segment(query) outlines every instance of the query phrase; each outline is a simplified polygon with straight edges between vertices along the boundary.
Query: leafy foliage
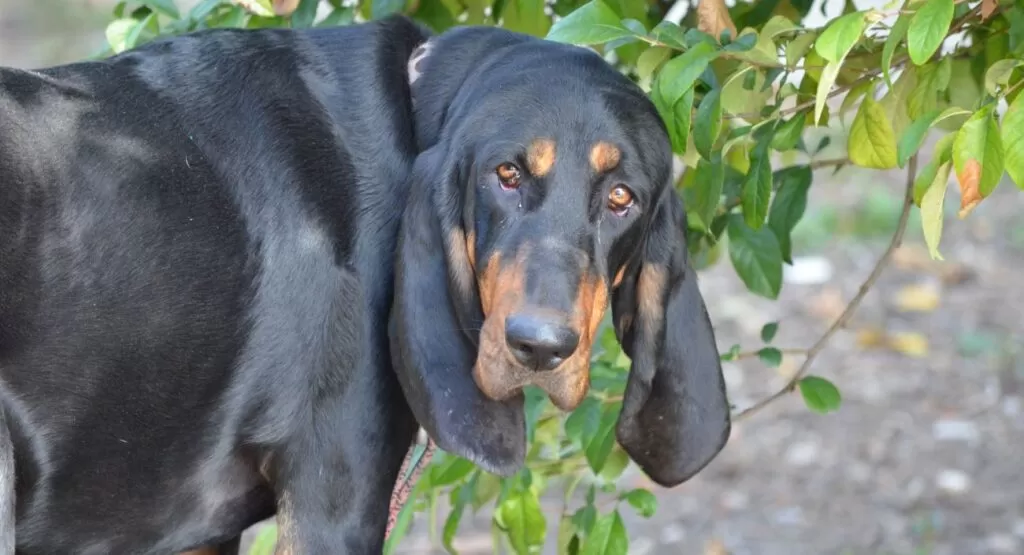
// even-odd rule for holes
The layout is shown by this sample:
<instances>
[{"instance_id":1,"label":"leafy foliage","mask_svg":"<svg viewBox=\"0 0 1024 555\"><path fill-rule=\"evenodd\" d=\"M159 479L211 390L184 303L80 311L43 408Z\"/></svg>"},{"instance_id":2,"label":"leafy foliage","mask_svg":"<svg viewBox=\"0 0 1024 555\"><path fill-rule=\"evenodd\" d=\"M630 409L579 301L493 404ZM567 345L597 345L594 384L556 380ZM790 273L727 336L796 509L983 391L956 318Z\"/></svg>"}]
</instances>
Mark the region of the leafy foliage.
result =
<instances>
[{"instance_id":1,"label":"leafy foliage","mask_svg":"<svg viewBox=\"0 0 1024 555\"><path fill-rule=\"evenodd\" d=\"M792 231L804 214L815 168L849 164L872 169L907 168L911 203L921 209L921 226L931 255L938 260L949 180L958 182L960 198L959 218L965 218L1006 179L1024 190L1024 0L893 0L884 10L857 10L850 0L826 0L822 8L840 3L842 14L816 29L804 26L813 2L799 0L739 1L730 9L720 0L679 0L690 8L680 12L671 1L656 0L202 0L185 13L171 0L131 0L118 3L107 31L108 46L99 56L119 52L161 37L207 28L303 27L345 25L402 11L439 32L460 23L494 25L596 49L646 90L668 127L673 149L685 169L675 184L689 211L690 249L702 266L719 263L724 241L731 265L751 293L774 300L781 293L783 267L793 263ZM569 415L561 414L536 390L527 391L528 466L512 478L500 479L459 458L440 452L415 488L385 549L389 554L402 539L416 514L425 513L434 538L454 554L453 540L466 513L491 508L494 549L531 554L555 534L560 553L625 554L629 543L622 510L649 517L657 510L657 498L644 488L623 489L619 479L630 463L613 436L629 363L607 327L593 361L592 387L585 402ZM840 409L841 396L836 386L822 376L805 376L806 366L829 334L805 354L808 362L777 396L798 389L809 409L823 414ZM722 355L723 362L753 357L777 367L792 350L770 346L780 325L771 321L761 331L762 348L744 353L735 345ZM549 521L540 504L555 480L563 484L563 507L557 521ZM841 160L820 160L818 155L836 133L845 132L847 156ZM812 141L809 129L830 127L831 139ZM270 531L258 541L255 552L267 552L275 537ZM931 132L940 136L932 150L921 151ZM449 509L442 524L436 516L443 500Z\"/></svg>"}]
</instances>

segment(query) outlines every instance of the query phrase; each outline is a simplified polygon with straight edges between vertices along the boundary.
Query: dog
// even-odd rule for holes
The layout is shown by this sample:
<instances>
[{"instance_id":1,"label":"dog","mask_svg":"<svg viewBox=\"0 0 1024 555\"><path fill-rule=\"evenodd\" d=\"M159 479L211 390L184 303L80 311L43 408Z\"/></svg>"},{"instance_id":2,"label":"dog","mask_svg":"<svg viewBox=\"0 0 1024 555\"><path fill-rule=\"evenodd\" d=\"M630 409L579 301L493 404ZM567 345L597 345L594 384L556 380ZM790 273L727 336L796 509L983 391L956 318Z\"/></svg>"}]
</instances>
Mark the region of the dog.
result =
<instances>
[{"instance_id":1,"label":"dog","mask_svg":"<svg viewBox=\"0 0 1024 555\"><path fill-rule=\"evenodd\" d=\"M713 331L686 248L686 210L671 185L672 154L666 128L642 90L593 51L495 28L463 26L438 34L399 15L374 22L316 29L210 29L158 40L108 58L31 71L0 69L0 551L25 555L237 553L240 536L248 526L274 516L279 524L278 554L379 553L383 544L390 494L405 454L421 426L439 447L505 477L523 467L526 447L523 387L536 385L562 410L570 411L586 397L592 344L609 305L616 334L632 364L616 430L618 442L653 481L668 488L691 478L718 454L730 433L730 414Z\"/></svg>"}]
</instances>

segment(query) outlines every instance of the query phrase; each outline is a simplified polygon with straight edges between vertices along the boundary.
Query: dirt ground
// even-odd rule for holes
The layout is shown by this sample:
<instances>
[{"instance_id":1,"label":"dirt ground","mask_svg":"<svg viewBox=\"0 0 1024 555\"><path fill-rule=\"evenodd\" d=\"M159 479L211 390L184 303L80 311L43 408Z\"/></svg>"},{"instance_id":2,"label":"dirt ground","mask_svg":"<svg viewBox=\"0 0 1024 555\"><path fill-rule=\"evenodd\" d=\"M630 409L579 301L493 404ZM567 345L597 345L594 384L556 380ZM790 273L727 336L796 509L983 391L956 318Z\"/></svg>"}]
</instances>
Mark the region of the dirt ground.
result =
<instances>
[{"instance_id":1,"label":"dirt ground","mask_svg":"<svg viewBox=\"0 0 1024 555\"><path fill-rule=\"evenodd\" d=\"M928 260L915 208L905 243L847 328L837 333L811 369L835 382L844 395L841 411L825 416L807 411L798 395L788 396L735 426L723 453L691 482L672 490L654 489L661 501L656 516L645 521L626 511L632 554L835 555L959 555L1024 553L1024 424L1024 288L1018 280L1024 273L1024 196L1008 180L964 222L954 216L960 199L954 184L949 188L941 264ZM798 267L790 269L778 303L760 299L746 292L726 257L700 277L722 351L737 343L754 349L762 324L777 319L781 324L774 345L804 349L817 339L853 295L885 247L897 220L904 175L845 169L839 173L817 172L806 217L797 230ZM31 42L11 24L17 15L10 0L0 0L0 64L25 66L68 58L68 48L95 45L96 32L57 41L55 31L36 25L46 40ZM740 409L779 388L801 359L788 356L780 369L768 369L755 359L725 365L730 398ZM463 522L456 545L463 554L491 553L487 513ZM435 553L419 521L400 552L407 554ZM842 156L843 144L834 144L822 158ZM639 485L647 482L634 471L625 478Z\"/></svg>"}]
</instances>

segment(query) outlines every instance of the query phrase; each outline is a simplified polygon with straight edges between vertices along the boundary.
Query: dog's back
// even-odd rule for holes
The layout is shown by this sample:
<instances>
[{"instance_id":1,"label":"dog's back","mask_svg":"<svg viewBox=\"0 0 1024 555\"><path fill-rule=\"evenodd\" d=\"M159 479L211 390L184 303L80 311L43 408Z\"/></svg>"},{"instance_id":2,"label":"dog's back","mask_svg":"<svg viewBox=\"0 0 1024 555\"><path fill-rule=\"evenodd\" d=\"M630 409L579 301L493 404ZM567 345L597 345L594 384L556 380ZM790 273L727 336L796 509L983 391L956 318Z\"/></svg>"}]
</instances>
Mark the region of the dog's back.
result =
<instances>
[{"instance_id":1,"label":"dog's back","mask_svg":"<svg viewBox=\"0 0 1024 555\"><path fill-rule=\"evenodd\" d=\"M18 548L25 553L146 553L185 549L228 538L275 510L262 462L239 447L270 445L296 438L313 395L353 387L397 392L383 357L393 251L406 174L415 152L403 66L423 32L403 19L378 24L311 31L209 31L156 43L111 59L32 72L0 68L0 404L12 437L17 466ZM98 535L96 530L123 530L124 534ZM370 375L353 375L356 368L376 370Z\"/></svg>"}]
</instances>

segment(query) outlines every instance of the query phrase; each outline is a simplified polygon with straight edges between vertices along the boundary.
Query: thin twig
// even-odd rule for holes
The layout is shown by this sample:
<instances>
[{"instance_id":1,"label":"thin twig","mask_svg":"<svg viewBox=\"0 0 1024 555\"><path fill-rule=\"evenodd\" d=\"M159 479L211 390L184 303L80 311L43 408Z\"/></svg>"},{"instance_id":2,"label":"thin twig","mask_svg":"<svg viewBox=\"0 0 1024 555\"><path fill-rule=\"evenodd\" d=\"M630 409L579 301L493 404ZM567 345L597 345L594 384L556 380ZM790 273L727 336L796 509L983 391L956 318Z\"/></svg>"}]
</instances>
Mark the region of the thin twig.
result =
<instances>
[{"instance_id":1,"label":"thin twig","mask_svg":"<svg viewBox=\"0 0 1024 555\"><path fill-rule=\"evenodd\" d=\"M740 352L728 359L728 362L732 362L745 359L758 358L760 355L760 350L752 351ZM783 348L777 349L782 355L799 356L807 356L808 350L804 348Z\"/></svg>"},{"instance_id":2,"label":"thin twig","mask_svg":"<svg viewBox=\"0 0 1024 555\"><path fill-rule=\"evenodd\" d=\"M913 203L913 187L917 171L917 155L909 160L906 177L906 188L903 205L897 228L886 250L875 264L874 268L862 284L856 294L839 317L807 352L803 363L783 388L768 396L734 416L733 421L738 421L747 417L778 399L794 391L801 379L807 372L817 355L826 347L828 342L835 333L846 324L877 280L888 263L894 251L901 245Z\"/></svg>"}]
</instances>

